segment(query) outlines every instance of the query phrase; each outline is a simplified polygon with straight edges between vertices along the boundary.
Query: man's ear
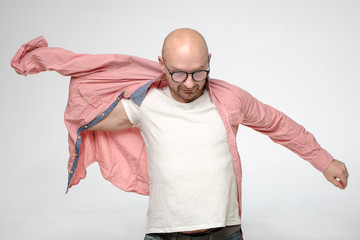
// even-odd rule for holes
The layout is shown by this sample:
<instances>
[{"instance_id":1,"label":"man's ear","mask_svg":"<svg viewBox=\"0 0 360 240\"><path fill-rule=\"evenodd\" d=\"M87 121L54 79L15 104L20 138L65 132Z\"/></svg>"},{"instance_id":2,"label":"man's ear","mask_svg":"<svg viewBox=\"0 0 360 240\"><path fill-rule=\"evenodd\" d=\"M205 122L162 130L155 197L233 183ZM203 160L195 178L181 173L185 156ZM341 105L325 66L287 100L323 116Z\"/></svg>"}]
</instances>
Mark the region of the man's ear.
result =
<instances>
[{"instance_id":1,"label":"man's ear","mask_svg":"<svg viewBox=\"0 0 360 240\"><path fill-rule=\"evenodd\" d=\"M212 56L212 54L210 52L208 56L208 59L209 63Z\"/></svg>"},{"instance_id":2,"label":"man's ear","mask_svg":"<svg viewBox=\"0 0 360 240\"><path fill-rule=\"evenodd\" d=\"M165 73L165 68L163 58L160 56L158 56L158 60L161 68L162 68L163 73Z\"/></svg>"}]
</instances>

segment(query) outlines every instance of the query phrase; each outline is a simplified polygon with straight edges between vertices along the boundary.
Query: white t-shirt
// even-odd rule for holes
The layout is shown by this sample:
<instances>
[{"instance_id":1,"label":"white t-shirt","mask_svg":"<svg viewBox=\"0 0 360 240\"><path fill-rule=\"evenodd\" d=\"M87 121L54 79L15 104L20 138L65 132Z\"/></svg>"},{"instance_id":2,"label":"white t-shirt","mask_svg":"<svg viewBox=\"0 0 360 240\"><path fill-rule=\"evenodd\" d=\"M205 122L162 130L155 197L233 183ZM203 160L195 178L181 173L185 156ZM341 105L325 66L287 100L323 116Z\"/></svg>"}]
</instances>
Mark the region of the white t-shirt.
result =
<instances>
[{"instance_id":1,"label":"white t-shirt","mask_svg":"<svg viewBox=\"0 0 360 240\"><path fill-rule=\"evenodd\" d=\"M241 224L238 212L237 189L232 160L227 140L225 127L207 91L199 98L189 103L180 103L172 98L169 87L163 89L151 88L139 108L132 100L124 99L122 101L126 114L133 125L140 128L145 143L148 160L148 170L150 182L150 191L146 233L177 232Z\"/></svg>"}]
</instances>

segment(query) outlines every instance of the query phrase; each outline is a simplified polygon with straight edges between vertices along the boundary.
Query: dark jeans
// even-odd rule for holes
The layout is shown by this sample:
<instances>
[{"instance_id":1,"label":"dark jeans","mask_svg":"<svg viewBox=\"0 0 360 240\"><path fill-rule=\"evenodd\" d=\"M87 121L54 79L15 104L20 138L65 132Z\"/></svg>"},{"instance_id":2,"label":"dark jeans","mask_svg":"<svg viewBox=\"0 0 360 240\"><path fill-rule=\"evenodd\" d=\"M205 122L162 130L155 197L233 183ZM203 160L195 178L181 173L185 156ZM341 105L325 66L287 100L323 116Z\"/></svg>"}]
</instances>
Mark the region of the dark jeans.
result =
<instances>
[{"instance_id":1,"label":"dark jeans","mask_svg":"<svg viewBox=\"0 0 360 240\"><path fill-rule=\"evenodd\" d=\"M147 234L144 239L145 240L243 240L241 228L239 226L239 230L238 230L230 235L224 235L228 229L223 228L218 231L208 233L208 234L201 235L197 234L191 235L186 235L178 233L167 234L163 236L165 234Z\"/></svg>"}]
</instances>

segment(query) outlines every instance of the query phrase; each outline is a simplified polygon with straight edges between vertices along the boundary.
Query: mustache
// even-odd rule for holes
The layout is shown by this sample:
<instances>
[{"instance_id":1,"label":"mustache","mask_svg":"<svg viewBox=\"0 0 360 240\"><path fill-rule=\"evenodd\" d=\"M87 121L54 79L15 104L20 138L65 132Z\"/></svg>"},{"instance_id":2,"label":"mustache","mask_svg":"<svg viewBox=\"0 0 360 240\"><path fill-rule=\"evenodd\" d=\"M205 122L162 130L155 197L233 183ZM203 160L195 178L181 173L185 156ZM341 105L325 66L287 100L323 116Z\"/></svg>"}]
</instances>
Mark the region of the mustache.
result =
<instances>
[{"instance_id":1,"label":"mustache","mask_svg":"<svg viewBox=\"0 0 360 240\"><path fill-rule=\"evenodd\" d=\"M200 86L196 85L192 88L188 88L184 86L180 85L178 86L178 90L199 90L199 87Z\"/></svg>"}]
</instances>

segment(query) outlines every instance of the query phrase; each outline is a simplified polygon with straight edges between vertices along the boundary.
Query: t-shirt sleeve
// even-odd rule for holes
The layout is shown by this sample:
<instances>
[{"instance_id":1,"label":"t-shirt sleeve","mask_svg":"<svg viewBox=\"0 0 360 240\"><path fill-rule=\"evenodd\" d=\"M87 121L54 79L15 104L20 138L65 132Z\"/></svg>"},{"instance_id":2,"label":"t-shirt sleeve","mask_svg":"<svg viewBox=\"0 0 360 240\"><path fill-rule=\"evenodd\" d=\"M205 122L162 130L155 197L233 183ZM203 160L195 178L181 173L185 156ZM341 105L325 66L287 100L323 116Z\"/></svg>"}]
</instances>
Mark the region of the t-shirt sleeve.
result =
<instances>
[{"instance_id":1,"label":"t-shirt sleeve","mask_svg":"<svg viewBox=\"0 0 360 240\"><path fill-rule=\"evenodd\" d=\"M139 114L140 116L139 107L130 99L123 98L121 101L124 107L125 112L129 120L132 124L133 126L138 127L140 123L139 121L140 119Z\"/></svg>"}]
</instances>

